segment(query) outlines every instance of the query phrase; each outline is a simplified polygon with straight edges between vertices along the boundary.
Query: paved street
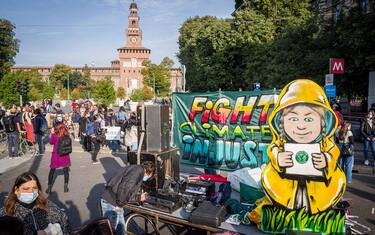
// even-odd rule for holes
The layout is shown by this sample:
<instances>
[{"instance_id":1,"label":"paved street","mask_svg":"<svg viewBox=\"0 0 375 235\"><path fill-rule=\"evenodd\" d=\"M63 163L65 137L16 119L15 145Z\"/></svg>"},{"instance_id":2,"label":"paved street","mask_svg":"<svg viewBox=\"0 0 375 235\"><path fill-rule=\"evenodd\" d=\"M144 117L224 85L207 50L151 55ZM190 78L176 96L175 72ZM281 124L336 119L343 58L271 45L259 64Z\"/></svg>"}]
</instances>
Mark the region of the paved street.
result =
<instances>
[{"instance_id":1,"label":"paved street","mask_svg":"<svg viewBox=\"0 0 375 235\"><path fill-rule=\"evenodd\" d=\"M54 184L52 193L48 198L61 207L65 209L69 216L72 227L75 228L85 223L89 220L98 217L98 213L97 204L105 183L109 178L115 174L117 170L126 164L126 155L120 155L114 156L109 153L101 153L99 157L100 164L96 165L91 164L91 160L89 154L82 151L78 145L74 145L74 152L71 156L72 163L70 175L70 182L69 184L70 190L67 194L63 192L63 174L62 170L57 171L57 177ZM371 227L372 231L375 231L375 217L374 213L375 203L375 177L372 171L372 167L368 167L364 166L359 163L360 157L358 157L357 165L354 169L359 172L353 174L353 182L348 187L344 197L351 201L351 214L359 216L356 220L365 225ZM36 173L40 179L44 190L46 187L49 168L50 152L46 152L44 156L31 159L0 159L0 203L2 203L17 176L23 172L29 170ZM357 154L360 155L360 147L357 147ZM1 173L1 169L5 169L9 169ZM10 161L14 165L8 165Z\"/></svg>"}]
</instances>

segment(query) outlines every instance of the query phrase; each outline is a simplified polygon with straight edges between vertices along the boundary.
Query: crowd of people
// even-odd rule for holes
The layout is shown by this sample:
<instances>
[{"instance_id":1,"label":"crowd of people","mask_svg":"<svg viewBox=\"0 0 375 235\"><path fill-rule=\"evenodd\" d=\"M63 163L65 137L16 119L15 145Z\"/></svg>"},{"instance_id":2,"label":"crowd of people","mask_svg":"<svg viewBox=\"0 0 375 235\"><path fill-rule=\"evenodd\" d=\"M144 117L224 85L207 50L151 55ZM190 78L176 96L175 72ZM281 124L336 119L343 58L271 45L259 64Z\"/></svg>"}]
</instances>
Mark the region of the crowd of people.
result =
<instances>
[{"instance_id":1,"label":"crowd of people","mask_svg":"<svg viewBox=\"0 0 375 235\"><path fill-rule=\"evenodd\" d=\"M350 121L344 120L341 112L341 108L338 103L334 103L331 105L336 115L338 122L338 128L335 134L335 139L338 146L340 150L340 155L338 163L345 173L348 184L352 182L352 173L354 162L354 135L352 130L352 126ZM359 131L361 138L363 142L363 147L364 165L368 166L370 163L368 157L370 148L372 153L375 165L375 110L371 108L367 113L365 117L362 118Z\"/></svg>"},{"instance_id":2,"label":"crowd of people","mask_svg":"<svg viewBox=\"0 0 375 235\"><path fill-rule=\"evenodd\" d=\"M114 153L123 149L135 151L137 147L137 128L139 121L136 114L122 107L115 113L112 109L101 106L93 105L89 103L72 105L72 112L64 113L58 103L51 109L49 102L44 102L39 108L26 103L22 108L14 105L1 116L1 127L8 135L9 158L18 157L18 144L21 133L25 134L28 144L38 144L39 155L43 155L45 151L45 145L48 141L53 147L51 157L47 188L44 192L37 176L30 172L26 172L20 175L16 180L4 203L4 207L0 209L0 223L9 224L19 224L19 233L11 234L70 234L71 232L67 215L53 203L47 199L52 189L56 170L62 168L64 173L64 192L69 192L69 172L71 164L70 155L72 151L73 141L79 142L84 150L90 153L93 165L98 163L97 156L102 146L110 148ZM154 172L155 168L151 162L147 162L142 166L130 166L126 167L110 180L105 187L100 202L102 215L108 219L116 234L124 234L125 219L124 212L119 214L119 203L136 203L146 200L148 186L155 183ZM120 130L116 137L108 139L105 135L111 127L117 127L116 130ZM110 187L111 186L129 189L126 193ZM142 231L134 224L129 226L138 231ZM91 224L95 229L99 229L95 224ZM8 228L14 232L13 228Z\"/></svg>"},{"instance_id":3,"label":"crowd of people","mask_svg":"<svg viewBox=\"0 0 375 235\"><path fill-rule=\"evenodd\" d=\"M8 139L8 153L10 158L19 157L19 146L20 138L25 137L29 145L38 145L38 154L43 155L45 151L45 145L49 140L57 124L63 123L67 129L70 136L82 145L83 149L91 154L93 164L98 164L97 157L98 153L102 147L109 148L114 152L118 152L122 150L137 150L137 124L139 121L136 114L128 109L127 110L122 106L116 114L113 109L102 106L95 105L90 102L86 102L81 104L73 101L71 111L64 113L59 102L52 106L50 101L46 100L38 107L27 103L21 107L15 104L6 111L0 108L0 129L6 132ZM105 133L112 127L117 127L118 135L111 139Z\"/></svg>"}]
</instances>

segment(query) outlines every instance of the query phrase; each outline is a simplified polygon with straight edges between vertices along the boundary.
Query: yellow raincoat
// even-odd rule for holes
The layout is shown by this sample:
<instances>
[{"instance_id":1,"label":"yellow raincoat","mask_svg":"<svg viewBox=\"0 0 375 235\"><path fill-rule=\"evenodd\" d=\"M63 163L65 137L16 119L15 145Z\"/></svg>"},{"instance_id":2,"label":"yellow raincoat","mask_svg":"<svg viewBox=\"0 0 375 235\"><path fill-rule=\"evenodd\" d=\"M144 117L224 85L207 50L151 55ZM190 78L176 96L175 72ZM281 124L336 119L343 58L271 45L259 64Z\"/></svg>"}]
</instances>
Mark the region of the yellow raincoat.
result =
<instances>
[{"instance_id":1,"label":"yellow raincoat","mask_svg":"<svg viewBox=\"0 0 375 235\"><path fill-rule=\"evenodd\" d=\"M335 205L342 198L346 185L346 180L345 175L337 163L339 155L339 150L334 141L333 136L337 126L337 119L329 104L323 90L315 83L309 80L302 79L296 80L288 84L282 91L273 111L270 116L269 123L273 138L271 143L267 150L267 153L270 161L262 172L262 185L268 197L275 203L290 209L295 209L296 197L299 182L297 180L286 178L279 166L277 160L277 156L283 144L280 135L278 126L281 114L283 109L292 105L299 104L314 104L325 108L326 110L324 119L326 124L326 133L319 141L321 149L327 159L327 167L323 170L324 174L324 180L320 181L316 181L312 179L306 179L306 188L309 205L309 211L313 214L326 210Z\"/></svg>"}]
</instances>

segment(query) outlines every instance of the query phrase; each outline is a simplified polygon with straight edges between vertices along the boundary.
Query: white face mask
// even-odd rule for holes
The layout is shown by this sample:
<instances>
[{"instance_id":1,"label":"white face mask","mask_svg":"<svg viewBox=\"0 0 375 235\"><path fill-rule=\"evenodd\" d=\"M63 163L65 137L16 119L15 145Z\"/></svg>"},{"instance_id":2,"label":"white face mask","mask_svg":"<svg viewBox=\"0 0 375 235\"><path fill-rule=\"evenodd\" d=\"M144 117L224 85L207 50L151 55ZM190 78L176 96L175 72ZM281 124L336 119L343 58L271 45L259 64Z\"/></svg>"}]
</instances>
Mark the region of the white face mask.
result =
<instances>
[{"instance_id":1,"label":"white face mask","mask_svg":"<svg viewBox=\"0 0 375 235\"><path fill-rule=\"evenodd\" d=\"M148 180L150 177L151 179L151 176L145 175L144 174L143 180L144 182Z\"/></svg>"},{"instance_id":2,"label":"white face mask","mask_svg":"<svg viewBox=\"0 0 375 235\"><path fill-rule=\"evenodd\" d=\"M18 200L26 204L29 204L33 202L37 199L39 195L38 191L34 191L36 192L29 193L25 192L26 193L20 193L20 197L19 195Z\"/></svg>"}]
</instances>

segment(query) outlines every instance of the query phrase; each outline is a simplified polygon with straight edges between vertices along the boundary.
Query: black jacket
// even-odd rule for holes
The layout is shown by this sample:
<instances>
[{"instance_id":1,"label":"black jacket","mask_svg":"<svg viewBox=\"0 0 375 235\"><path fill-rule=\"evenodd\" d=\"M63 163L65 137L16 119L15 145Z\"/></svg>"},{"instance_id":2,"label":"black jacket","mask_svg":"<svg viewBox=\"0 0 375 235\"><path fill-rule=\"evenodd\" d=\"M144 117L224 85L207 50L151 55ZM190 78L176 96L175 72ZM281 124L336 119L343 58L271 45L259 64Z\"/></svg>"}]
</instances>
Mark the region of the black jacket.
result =
<instances>
[{"instance_id":1,"label":"black jacket","mask_svg":"<svg viewBox=\"0 0 375 235\"><path fill-rule=\"evenodd\" d=\"M43 122L43 118L44 118L43 116L39 114L40 115L37 115L34 119L34 133L39 135L43 135L44 134L41 130Z\"/></svg>"},{"instance_id":2,"label":"black jacket","mask_svg":"<svg viewBox=\"0 0 375 235\"><path fill-rule=\"evenodd\" d=\"M140 201L141 188L143 180L144 172L144 168L139 165L131 165L125 167L113 177L109 181L102 195L102 198L111 204L115 206L121 207L128 203L139 203Z\"/></svg>"},{"instance_id":3,"label":"black jacket","mask_svg":"<svg viewBox=\"0 0 375 235\"><path fill-rule=\"evenodd\" d=\"M367 118L363 118L365 119L362 119L361 125L361 129L360 130L363 137L366 138L371 136L371 137L375 136L375 126L374 121L372 127L373 128L371 128Z\"/></svg>"}]
</instances>

